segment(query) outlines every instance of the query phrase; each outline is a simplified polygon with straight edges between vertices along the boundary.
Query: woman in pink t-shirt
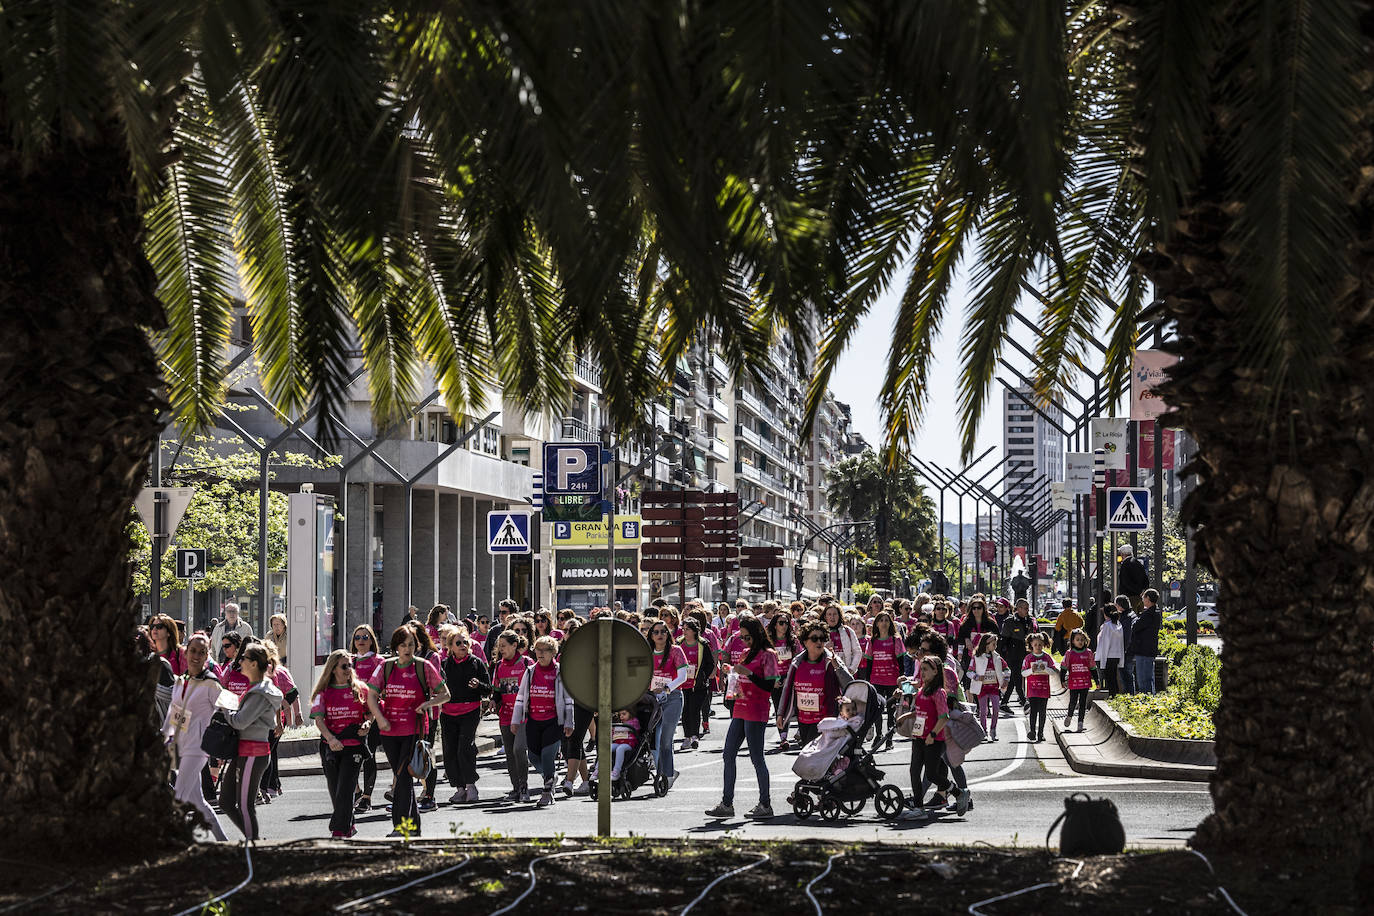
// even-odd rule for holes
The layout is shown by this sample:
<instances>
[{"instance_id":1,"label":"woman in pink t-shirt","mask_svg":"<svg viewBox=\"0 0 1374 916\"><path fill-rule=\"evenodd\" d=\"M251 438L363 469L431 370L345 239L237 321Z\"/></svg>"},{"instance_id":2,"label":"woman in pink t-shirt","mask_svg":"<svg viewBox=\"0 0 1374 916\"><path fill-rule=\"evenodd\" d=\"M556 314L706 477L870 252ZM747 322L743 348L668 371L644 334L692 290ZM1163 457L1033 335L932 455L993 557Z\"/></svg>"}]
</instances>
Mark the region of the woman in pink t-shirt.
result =
<instances>
[{"instance_id":1,"label":"woman in pink t-shirt","mask_svg":"<svg viewBox=\"0 0 1374 916\"><path fill-rule=\"evenodd\" d=\"M354 676L359 683L366 685L375 670L383 661L375 633L370 626L363 624L356 627L352 634L351 650L354 655ZM369 728L365 742L368 752L363 759L361 791L355 797L355 814L367 813L371 806L371 797L377 774L377 757L380 747L380 731L375 728Z\"/></svg>"},{"instance_id":2,"label":"woman in pink t-shirt","mask_svg":"<svg viewBox=\"0 0 1374 916\"><path fill-rule=\"evenodd\" d=\"M528 645L524 637L511 628L501 632L496 641L495 648L497 658L492 679L492 694L497 707L499 729L502 741L505 761L513 789L502 800L529 803L527 746L524 729L512 725L521 682L527 667L534 663L525 656Z\"/></svg>"},{"instance_id":3,"label":"woman in pink t-shirt","mask_svg":"<svg viewBox=\"0 0 1374 916\"><path fill-rule=\"evenodd\" d=\"M793 662L803 652L803 648L794 634L793 621L789 614L777 612L767 624L767 632L777 658L778 676L772 693L773 713L779 718L779 750L786 750L789 746L787 720L780 716L782 709L782 685Z\"/></svg>"},{"instance_id":4,"label":"woman in pink t-shirt","mask_svg":"<svg viewBox=\"0 0 1374 916\"><path fill-rule=\"evenodd\" d=\"M747 741L759 788L759 804L747 813L751 818L769 818L773 817L769 792L769 776L765 755L765 731L770 709L772 689L778 675L777 661L762 623L752 616L741 618L737 638L744 651L739 657L731 655L733 662L720 664L728 679L727 693L735 692L730 726L726 734L723 751L724 762L722 802L706 812L709 817L723 818L734 817L733 798L736 775L736 756L742 744Z\"/></svg>"},{"instance_id":5,"label":"woman in pink t-shirt","mask_svg":"<svg viewBox=\"0 0 1374 916\"><path fill-rule=\"evenodd\" d=\"M949 779L943 755L946 725L948 720L948 703L943 662L935 656L926 656L921 659L919 667L919 687L911 702L910 711L901 718L911 718L912 755L910 765L912 792L911 806L922 820L932 816L925 811L924 783L928 782L935 786L937 807L943 807L949 790Z\"/></svg>"},{"instance_id":6,"label":"woman in pink t-shirt","mask_svg":"<svg viewBox=\"0 0 1374 916\"><path fill-rule=\"evenodd\" d=\"M356 833L354 791L366 752L364 744L371 724L366 701L368 689L356 679L356 664L347 650L338 649L330 654L312 693L310 714L321 736L320 755L332 807L330 826L332 838L351 837Z\"/></svg>"},{"instance_id":7,"label":"woman in pink t-shirt","mask_svg":"<svg viewBox=\"0 0 1374 916\"><path fill-rule=\"evenodd\" d=\"M408 767L416 742L427 734L429 711L449 701L450 694L436 665L417 656L416 628L403 624L394 631L390 640L390 649L394 656L375 669L368 683L368 707L381 733L381 745L395 777L392 811L393 830L390 836L402 836L399 826L407 817L415 824L413 835L420 835L420 815Z\"/></svg>"}]
</instances>

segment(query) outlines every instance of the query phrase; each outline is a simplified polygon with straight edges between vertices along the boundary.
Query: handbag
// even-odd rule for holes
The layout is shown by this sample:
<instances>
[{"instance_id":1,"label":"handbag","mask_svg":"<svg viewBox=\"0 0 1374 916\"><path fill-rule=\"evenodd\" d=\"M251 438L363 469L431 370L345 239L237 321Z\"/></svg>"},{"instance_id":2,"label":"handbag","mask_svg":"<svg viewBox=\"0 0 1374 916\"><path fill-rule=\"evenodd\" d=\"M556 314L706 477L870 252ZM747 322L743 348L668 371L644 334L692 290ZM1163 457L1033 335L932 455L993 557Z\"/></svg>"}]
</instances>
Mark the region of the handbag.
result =
<instances>
[{"instance_id":1,"label":"handbag","mask_svg":"<svg viewBox=\"0 0 1374 916\"><path fill-rule=\"evenodd\" d=\"M215 712L201 738L201 749L212 758L227 760L237 756L239 733L229 722L223 712Z\"/></svg>"},{"instance_id":2,"label":"handbag","mask_svg":"<svg viewBox=\"0 0 1374 916\"><path fill-rule=\"evenodd\" d=\"M962 708L951 706L949 710L949 716L946 728L949 739L966 752L982 744L987 735L974 714Z\"/></svg>"},{"instance_id":3,"label":"handbag","mask_svg":"<svg viewBox=\"0 0 1374 916\"><path fill-rule=\"evenodd\" d=\"M1046 839L1047 846L1055 828L1062 823L1060 856L1097 855L1118 855L1124 850L1125 834L1116 806L1109 798L1094 799L1083 793L1075 793L1065 799L1065 810L1050 827Z\"/></svg>"}]
</instances>

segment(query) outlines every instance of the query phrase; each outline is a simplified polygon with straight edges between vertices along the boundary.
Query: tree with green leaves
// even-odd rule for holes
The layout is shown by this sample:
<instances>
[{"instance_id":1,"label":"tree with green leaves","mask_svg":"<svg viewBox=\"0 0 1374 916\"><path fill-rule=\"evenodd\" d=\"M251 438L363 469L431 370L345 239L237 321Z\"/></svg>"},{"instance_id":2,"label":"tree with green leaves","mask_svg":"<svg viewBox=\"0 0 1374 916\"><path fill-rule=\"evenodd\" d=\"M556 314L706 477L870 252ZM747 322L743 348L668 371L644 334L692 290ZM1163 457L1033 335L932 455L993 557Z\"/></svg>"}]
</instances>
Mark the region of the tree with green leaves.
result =
<instances>
[{"instance_id":1,"label":"tree with green leaves","mask_svg":"<svg viewBox=\"0 0 1374 916\"><path fill-rule=\"evenodd\" d=\"M856 544L867 554L875 556L884 564L889 561L889 544L898 542L918 557L933 557L938 551L934 505L914 469L904 464L893 470L882 464L873 450L869 449L860 454L843 459L826 470L826 500L838 515L851 520L873 520L874 525L856 528Z\"/></svg>"}]
</instances>

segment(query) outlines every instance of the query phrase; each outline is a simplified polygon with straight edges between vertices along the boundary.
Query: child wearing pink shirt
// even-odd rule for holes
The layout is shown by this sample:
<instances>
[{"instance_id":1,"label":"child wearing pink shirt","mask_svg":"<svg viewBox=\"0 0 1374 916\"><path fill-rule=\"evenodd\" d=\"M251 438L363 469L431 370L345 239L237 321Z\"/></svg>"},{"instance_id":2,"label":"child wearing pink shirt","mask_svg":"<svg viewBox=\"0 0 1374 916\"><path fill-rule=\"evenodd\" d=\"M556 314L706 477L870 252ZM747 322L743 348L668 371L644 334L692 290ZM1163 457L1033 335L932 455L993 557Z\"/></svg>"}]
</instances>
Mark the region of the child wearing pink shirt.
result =
<instances>
[{"instance_id":1,"label":"child wearing pink shirt","mask_svg":"<svg viewBox=\"0 0 1374 916\"><path fill-rule=\"evenodd\" d=\"M1085 731L1084 721L1088 696L1092 681L1096 674L1096 661L1094 653L1088 648L1090 639L1082 628L1075 628L1070 634L1068 651L1064 655L1060 674L1066 681L1066 685L1069 691L1069 705L1064 721L1064 728L1067 729L1076 707L1078 714L1078 732Z\"/></svg>"},{"instance_id":2,"label":"child wearing pink shirt","mask_svg":"<svg viewBox=\"0 0 1374 916\"><path fill-rule=\"evenodd\" d=\"M1046 641L1043 635L1037 632L1030 636L1031 653L1027 654L1023 661L1022 668L1029 705L1028 730L1029 740L1037 742L1043 741L1048 701L1050 694L1050 672L1054 666L1054 659L1044 651Z\"/></svg>"}]
</instances>

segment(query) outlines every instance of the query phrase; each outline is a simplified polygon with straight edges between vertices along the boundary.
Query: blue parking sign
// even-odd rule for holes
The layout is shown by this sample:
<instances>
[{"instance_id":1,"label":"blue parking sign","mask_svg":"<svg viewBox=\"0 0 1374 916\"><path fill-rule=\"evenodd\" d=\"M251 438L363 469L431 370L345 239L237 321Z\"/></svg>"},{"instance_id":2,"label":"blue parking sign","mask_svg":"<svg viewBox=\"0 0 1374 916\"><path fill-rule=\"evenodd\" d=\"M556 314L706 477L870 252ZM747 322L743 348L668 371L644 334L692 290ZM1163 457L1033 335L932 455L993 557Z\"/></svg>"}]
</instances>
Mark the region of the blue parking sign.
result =
<instances>
[{"instance_id":1,"label":"blue parking sign","mask_svg":"<svg viewBox=\"0 0 1374 916\"><path fill-rule=\"evenodd\" d=\"M568 495L601 493L601 449L599 444L580 442L545 443L544 450L544 492L549 495Z\"/></svg>"}]
</instances>

